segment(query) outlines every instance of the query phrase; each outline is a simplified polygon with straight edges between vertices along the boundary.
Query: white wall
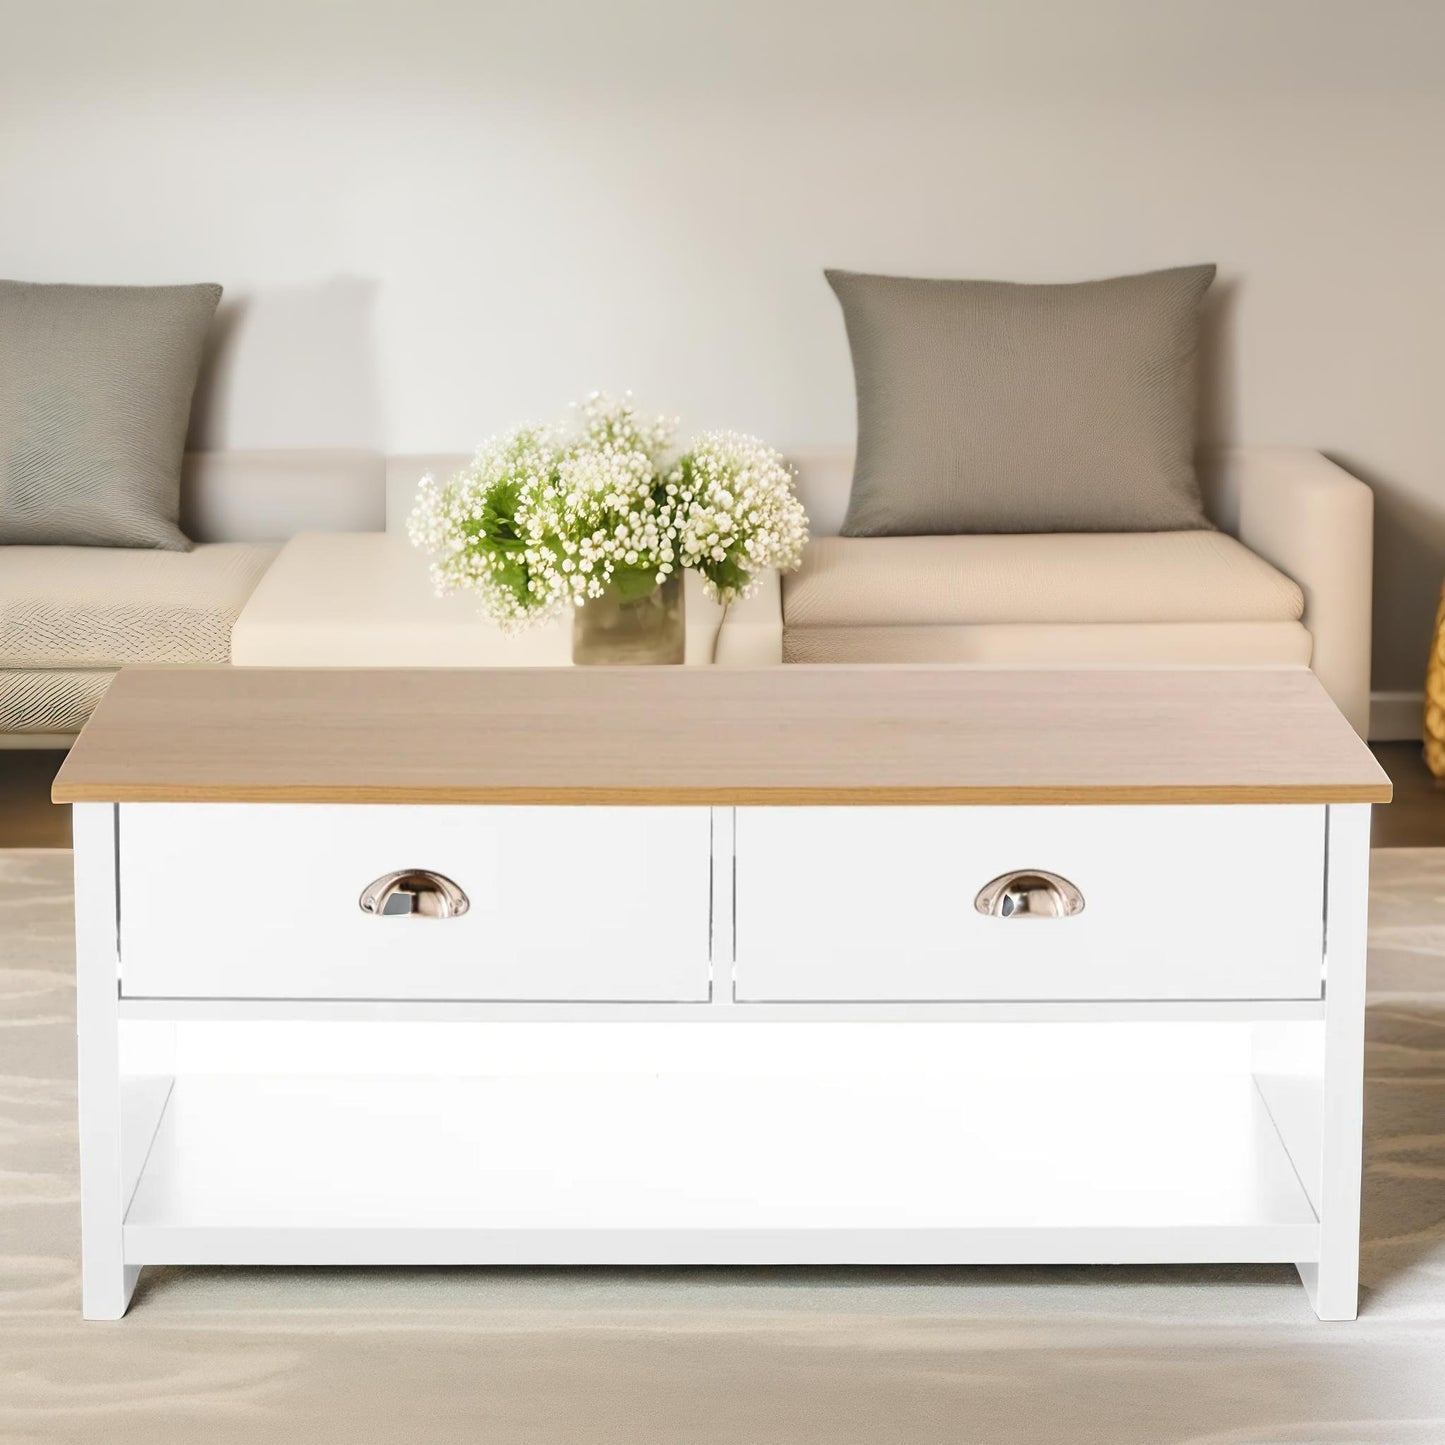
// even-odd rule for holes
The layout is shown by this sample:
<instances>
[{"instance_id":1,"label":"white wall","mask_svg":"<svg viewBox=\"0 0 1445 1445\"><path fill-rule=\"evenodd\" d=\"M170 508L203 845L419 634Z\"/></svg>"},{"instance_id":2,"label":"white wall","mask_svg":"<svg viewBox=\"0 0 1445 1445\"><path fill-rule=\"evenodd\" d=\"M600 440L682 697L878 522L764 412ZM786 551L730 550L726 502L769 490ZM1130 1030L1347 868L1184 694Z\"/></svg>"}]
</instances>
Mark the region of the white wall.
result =
<instances>
[{"instance_id":1,"label":"white wall","mask_svg":"<svg viewBox=\"0 0 1445 1445\"><path fill-rule=\"evenodd\" d=\"M747 427L785 445L851 438L852 372L824 265L920 274L1062 280L1214 258L1221 265L1204 427L1211 438L1319 446L1376 485L1381 504L1377 686L1417 685L1445 553L1445 182L1445 7L1430 0L897 0L873 2L465 4L462 0L44 4L0 0L0 275L43 280L221 280L228 296L193 438L203 446L373 444L396 450L462 448L521 419L551 415L591 388L626 389L689 424Z\"/></svg>"}]
</instances>

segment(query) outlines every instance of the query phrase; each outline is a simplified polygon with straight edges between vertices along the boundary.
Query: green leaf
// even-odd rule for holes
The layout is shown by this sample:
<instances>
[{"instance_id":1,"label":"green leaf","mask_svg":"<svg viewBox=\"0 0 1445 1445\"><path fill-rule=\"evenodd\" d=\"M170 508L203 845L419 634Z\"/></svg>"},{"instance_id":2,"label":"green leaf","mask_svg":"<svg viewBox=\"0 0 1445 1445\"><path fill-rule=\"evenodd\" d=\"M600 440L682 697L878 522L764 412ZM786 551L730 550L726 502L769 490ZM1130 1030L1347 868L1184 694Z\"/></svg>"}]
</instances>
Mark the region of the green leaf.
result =
<instances>
[{"instance_id":1,"label":"green leaf","mask_svg":"<svg viewBox=\"0 0 1445 1445\"><path fill-rule=\"evenodd\" d=\"M635 600L648 595L657 588L656 570L652 568L621 568L613 571L611 585L623 600Z\"/></svg>"},{"instance_id":2,"label":"green leaf","mask_svg":"<svg viewBox=\"0 0 1445 1445\"><path fill-rule=\"evenodd\" d=\"M740 592L749 582L751 575L730 557L721 561L711 561L701 570L725 593Z\"/></svg>"}]
</instances>

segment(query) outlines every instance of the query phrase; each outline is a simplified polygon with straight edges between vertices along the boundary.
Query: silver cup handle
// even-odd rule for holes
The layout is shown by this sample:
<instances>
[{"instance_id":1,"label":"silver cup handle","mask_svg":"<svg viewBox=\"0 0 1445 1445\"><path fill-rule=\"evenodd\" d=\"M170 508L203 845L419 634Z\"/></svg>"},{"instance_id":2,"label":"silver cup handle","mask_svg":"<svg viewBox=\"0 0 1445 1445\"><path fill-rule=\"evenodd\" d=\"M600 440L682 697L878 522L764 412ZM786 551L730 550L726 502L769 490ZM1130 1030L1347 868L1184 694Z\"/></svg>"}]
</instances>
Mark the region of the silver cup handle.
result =
<instances>
[{"instance_id":1,"label":"silver cup handle","mask_svg":"<svg viewBox=\"0 0 1445 1445\"><path fill-rule=\"evenodd\" d=\"M1084 896L1078 887L1062 876L1041 870L1018 870L997 877L985 885L976 896L975 907L979 913L1000 918L1059 918L1077 915L1083 911L1085 904Z\"/></svg>"},{"instance_id":2,"label":"silver cup handle","mask_svg":"<svg viewBox=\"0 0 1445 1445\"><path fill-rule=\"evenodd\" d=\"M452 879L431 870L407 869L388 873L368 884L360 895L359 906L362 912L378 917L414 917L444 919L458 917L466 913L470 905L465 891Z\"/></svg>"}]
</instances>

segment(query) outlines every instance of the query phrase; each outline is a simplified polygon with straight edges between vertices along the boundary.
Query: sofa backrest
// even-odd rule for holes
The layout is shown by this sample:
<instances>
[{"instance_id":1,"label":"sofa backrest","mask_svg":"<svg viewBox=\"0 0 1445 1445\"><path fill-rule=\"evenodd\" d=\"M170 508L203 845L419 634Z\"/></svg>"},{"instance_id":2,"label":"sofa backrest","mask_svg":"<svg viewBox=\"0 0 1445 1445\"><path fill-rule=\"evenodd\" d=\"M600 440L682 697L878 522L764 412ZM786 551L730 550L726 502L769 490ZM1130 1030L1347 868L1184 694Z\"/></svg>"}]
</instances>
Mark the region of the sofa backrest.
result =
<instances>
[{"instance_id":1,"label":"sofa backrest","mask_svg":"<svg viewBox=\"0 0 1445 1445\"><path fill-rule=\"evenodd\" d=\"M429 472L442 479L451 476L473 459L470 453L427 453L390 456L386 460L386 485L385 530L389 532L405 532L407 518L413 507L421 478Z\"/></svg>"},{"instance_id":2,"label":"sofa backrest","mask_svg":"<svg viewBox=\"0 0 1445 1445\"><path fill-rule=\"evenodd\" d=\"M427 471L446 477L466 464L471 455L457 452L383 456L370 451L317 449L188 453L182 473L182 529L196 541L276 541L303 531L403 531L421 478ZM854 452L851 446L789 449L788 456L797 471L797 489L809 515L813 536L837 535L845 515L851 484ZM1203 447L1197 455L1198 473L1208 515L1226 530L1234 530L1223 477L1224 449Z\"/></svg>"},{"instance_id":3,"label":"sofa backrest","mask_svg":"<svg viewBox=\"0 0 1445 1445\"><path fill-rule=\"evenodd\" d=\"M314 450L224 451L188 453L184 459L181 490L181 527L195 541L267 542L284 540L302 531L380 531L385 521L385 459L378 453L359 450L319 449Z\"/></svg>"},{"instance_id":4,"label":"sofa backrest","mask_svg":"<svg viewBox=\"0 0 1445 1445\"><path fill-rule=\"evenodd\" d=\"M791 449L785 454L796 470L795 487L808 515L810 536L835 536L839 533L846 511L851 488L855 449L848 447Z\"/></svg>"}]
</instances>

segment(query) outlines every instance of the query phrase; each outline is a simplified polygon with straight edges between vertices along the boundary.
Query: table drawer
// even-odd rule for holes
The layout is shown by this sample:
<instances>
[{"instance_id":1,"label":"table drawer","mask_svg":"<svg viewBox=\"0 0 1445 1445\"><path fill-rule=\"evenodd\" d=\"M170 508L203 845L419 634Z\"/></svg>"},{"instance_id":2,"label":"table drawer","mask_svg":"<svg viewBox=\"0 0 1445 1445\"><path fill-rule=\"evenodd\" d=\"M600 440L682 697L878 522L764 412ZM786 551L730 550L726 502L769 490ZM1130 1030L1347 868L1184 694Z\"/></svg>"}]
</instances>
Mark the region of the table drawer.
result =
<instances>
[{"instance_id":1,"label":"table drawer","mask_svg":"<svg viewBox=\"0 0 1445 1445\"><path fill-rule=\"evenodd\" d=\"M740 1001L1318 998L1321 993L1326 810L1321 806L1240 806L931 808L744 808L736 813L735 991ZM985 915L975 901L988 882L1015 871L1053 874L1078 888L1083 909L1072 916Z\"/></svg>"},{"instance_id":2,"label":"table drawer","mask_svg":"<svg viewBox=\"0 0 1445 1445\"><path fill-rule=\"evenodd\" d=\"M705 808L456 807L343 805L133 804L119 811L121 976L123 995L172 997L696 1001L707 998L709 982L710 819ZM360 897L374 879L424 869L460 885L467 898L466 910L447 917L390 911L437 896L405 877L382 914L363 912Z\"/></svg>"}]
</instances>

